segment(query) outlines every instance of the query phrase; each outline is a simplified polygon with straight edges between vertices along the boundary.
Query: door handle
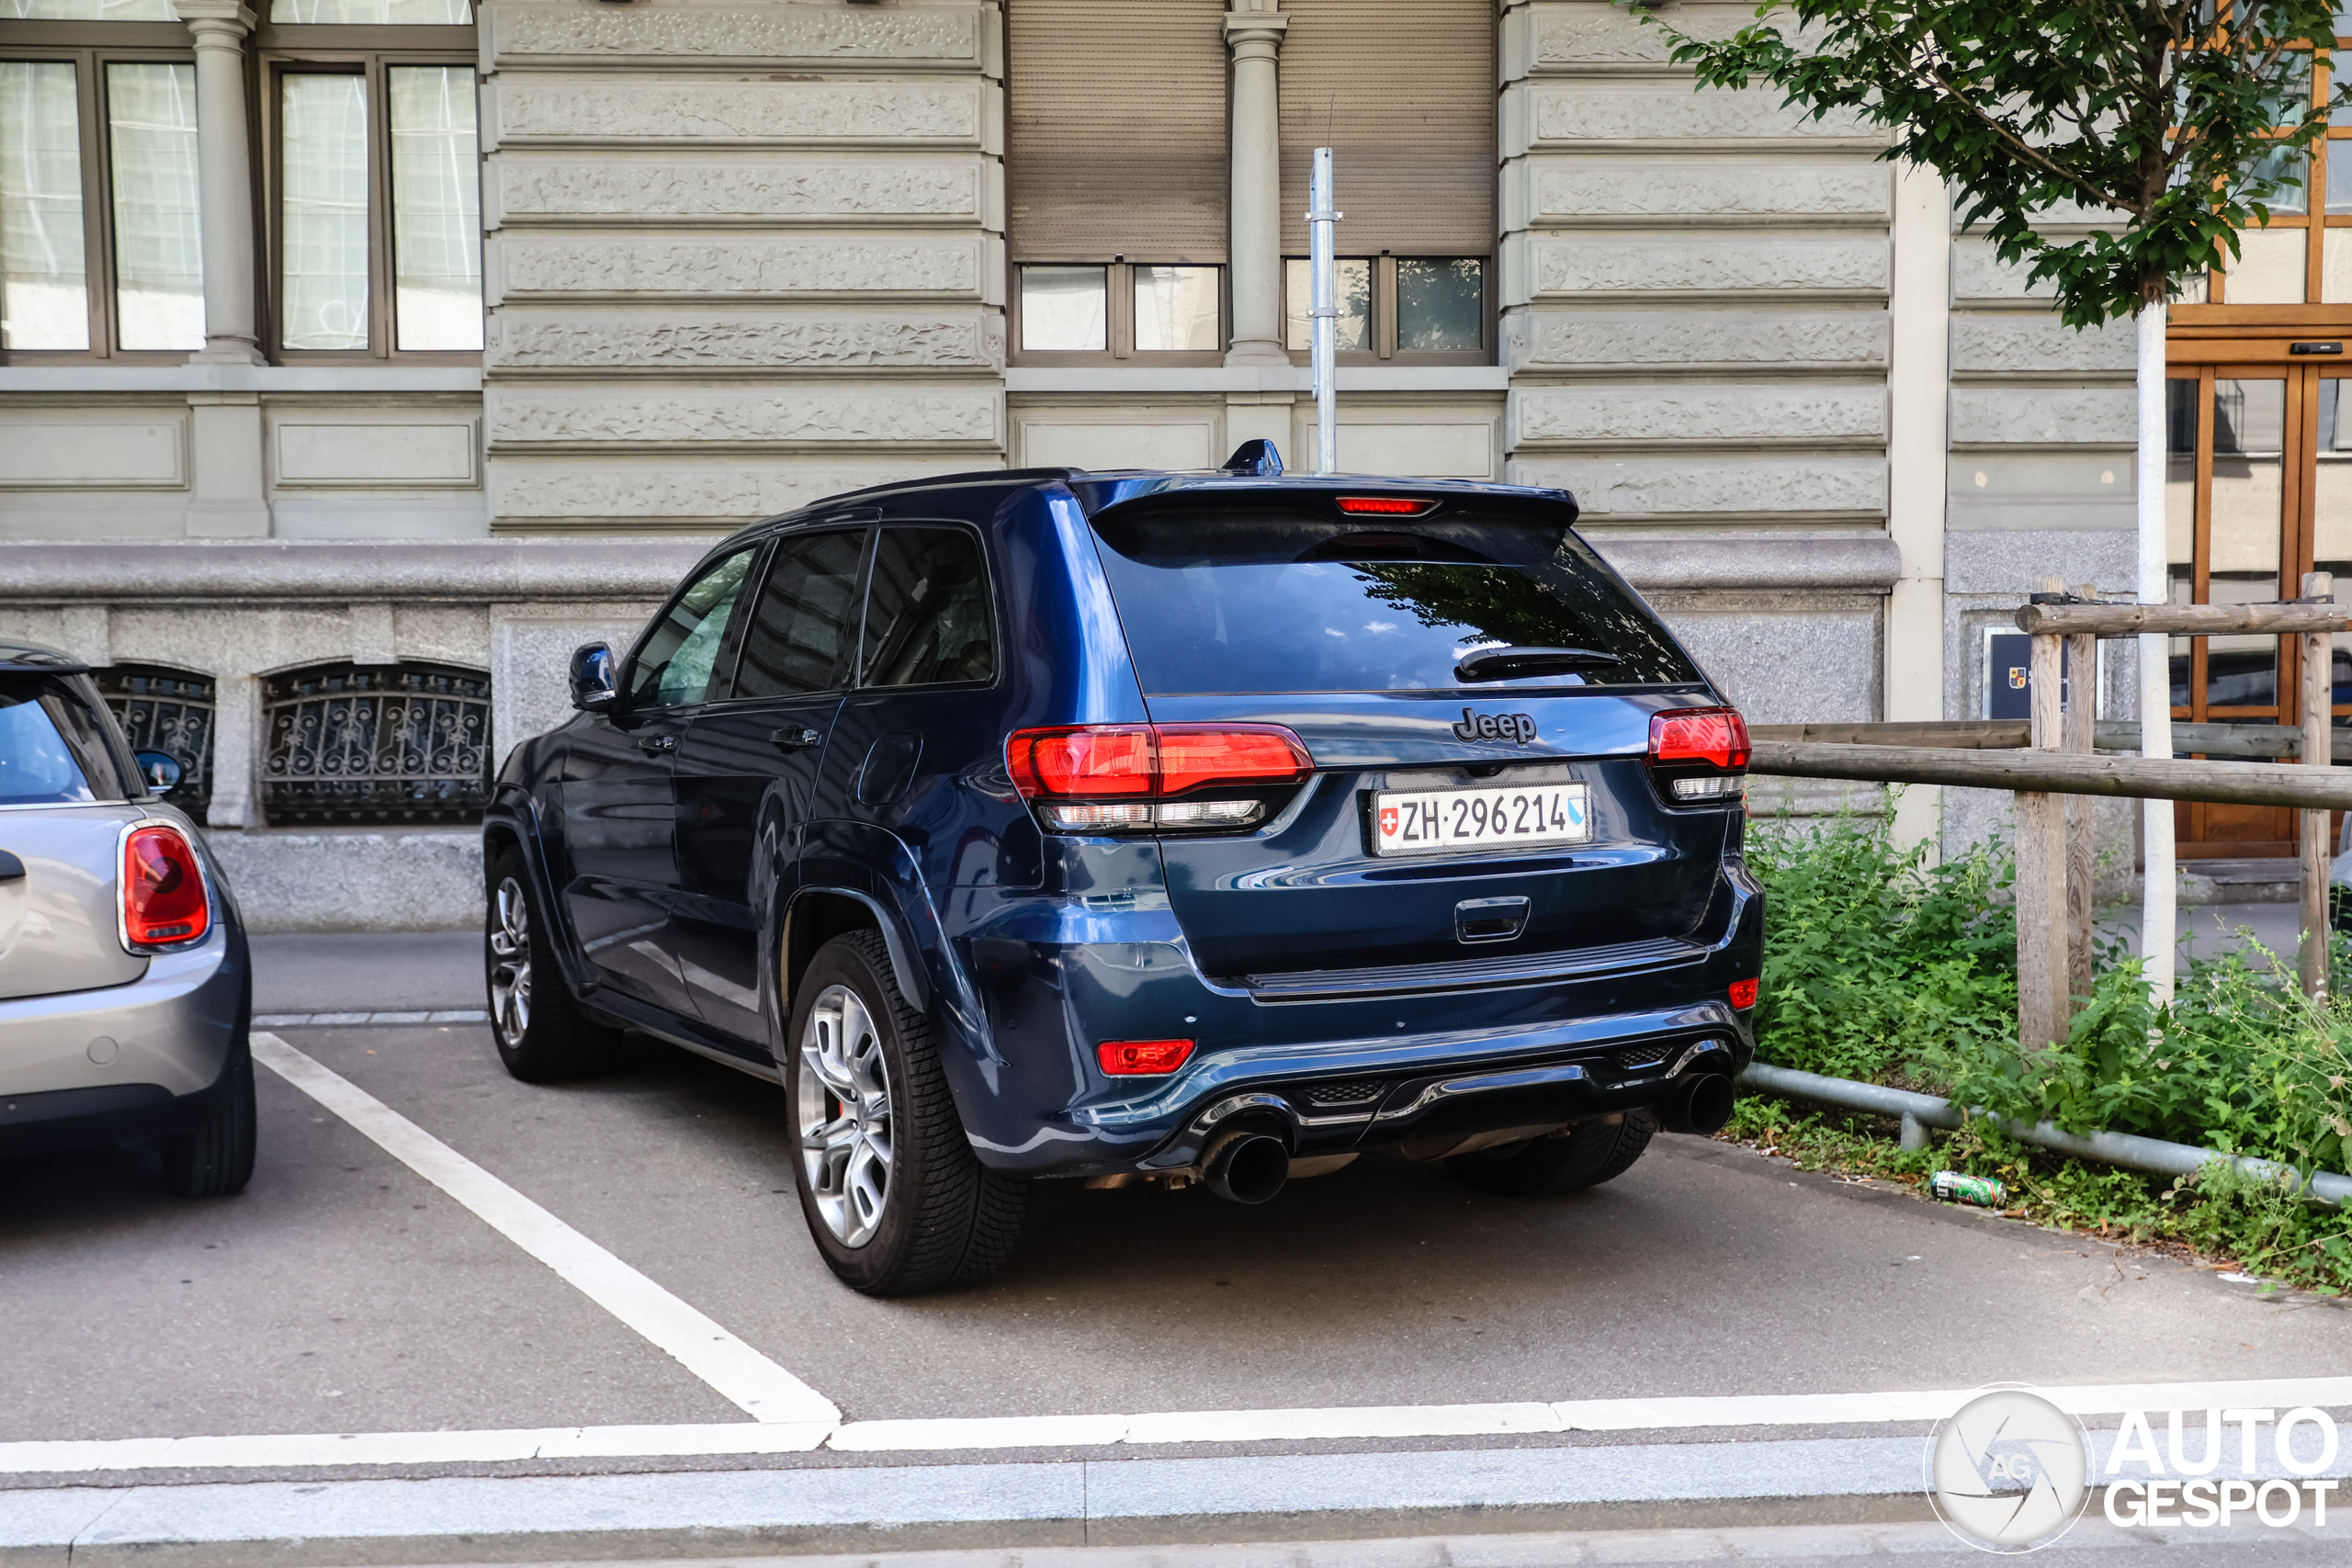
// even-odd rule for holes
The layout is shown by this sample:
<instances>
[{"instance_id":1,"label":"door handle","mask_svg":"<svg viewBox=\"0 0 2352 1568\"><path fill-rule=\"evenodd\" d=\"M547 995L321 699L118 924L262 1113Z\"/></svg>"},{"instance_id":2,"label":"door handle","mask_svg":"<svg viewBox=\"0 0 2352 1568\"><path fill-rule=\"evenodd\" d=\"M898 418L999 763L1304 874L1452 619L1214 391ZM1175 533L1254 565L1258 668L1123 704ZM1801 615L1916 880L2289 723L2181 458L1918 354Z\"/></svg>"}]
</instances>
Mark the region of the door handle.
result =
<instances>
[{"instance_id":1,"label":"door handle","mask_svg":"<svg viewBox=\"0 0 2352 1568\"><path fill-rule=\"evenodd\" d=\"M803 727L785 727L772 731L769 739L776 747L786 750L811 749L820 744L823 739L822 733L814 728Z\"/></svg>"},{"instance_id":2,"label":"door handle","mask_svg":"<svg viewBox=\"0 0 2352 1568\"><path fill-rule=\"evenodd\" d=\"M637 743L640 750L655 754L673 752L677 746L677 737L673 734L658 734L642 739Z\"/></svg>"}]
</instances>

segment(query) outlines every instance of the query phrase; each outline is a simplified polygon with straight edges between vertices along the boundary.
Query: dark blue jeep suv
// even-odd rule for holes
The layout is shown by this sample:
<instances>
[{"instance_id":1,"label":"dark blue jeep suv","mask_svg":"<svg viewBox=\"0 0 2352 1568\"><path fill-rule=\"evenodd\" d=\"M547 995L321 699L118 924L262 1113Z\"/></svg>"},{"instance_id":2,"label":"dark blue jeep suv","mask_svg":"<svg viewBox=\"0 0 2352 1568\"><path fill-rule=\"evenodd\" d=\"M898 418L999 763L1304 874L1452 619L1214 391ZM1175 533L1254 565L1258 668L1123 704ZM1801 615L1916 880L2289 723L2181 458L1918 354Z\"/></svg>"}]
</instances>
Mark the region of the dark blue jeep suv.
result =
<instances>
[{"instance_id":1,"label":"dark blue jeep suv","mask_svg":"<svg viewBox=\"0 0 2352 1568\"><path fill-rule=\"evenodd\" d=\"M1565 1192L1625 1171L1657 1130L1713 1131L1749 1053L1764 906L1741 854L1747 728L1637 594L1576 535L1566 492L1460 482L1291 477L1256 443L1214 473L1016 470L944 477L843 494L741 531L712 551L625 656L592 645L572 659L573 719L507 758L485 824L489 986L497 1047L516 1077L537 1081L598 1069L633 1028L783 1084L808 1226L834 1272L862 1292L900 1294L981 1279L1013 1247L1028 1180L1193 1183L1245 1202L1377 1149L1433 1160L1498 1193Z\"/></svg>"}]
</instances>

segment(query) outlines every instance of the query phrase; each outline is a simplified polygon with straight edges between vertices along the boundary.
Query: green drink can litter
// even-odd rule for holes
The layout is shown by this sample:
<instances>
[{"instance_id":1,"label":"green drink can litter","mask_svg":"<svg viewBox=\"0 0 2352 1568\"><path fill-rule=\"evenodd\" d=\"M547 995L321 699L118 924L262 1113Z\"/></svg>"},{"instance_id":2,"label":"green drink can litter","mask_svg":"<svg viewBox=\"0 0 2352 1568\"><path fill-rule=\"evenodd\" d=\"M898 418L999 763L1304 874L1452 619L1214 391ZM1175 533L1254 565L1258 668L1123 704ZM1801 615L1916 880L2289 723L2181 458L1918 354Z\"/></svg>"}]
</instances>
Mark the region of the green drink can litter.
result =
<instances>
[{"instance_id":1,"label":"green drink can litter","mask_svg":"<svg viewBox=\"0 0 2352 1568\"><path fill-rule=\"evenodd\" d=\"M1939 1200L1996 1209L2007 1206L2006 1187L1998 1180L1946 1170L1934 1173L1928 1183L1929 1195Z\"/></svg>"}]
</instances>

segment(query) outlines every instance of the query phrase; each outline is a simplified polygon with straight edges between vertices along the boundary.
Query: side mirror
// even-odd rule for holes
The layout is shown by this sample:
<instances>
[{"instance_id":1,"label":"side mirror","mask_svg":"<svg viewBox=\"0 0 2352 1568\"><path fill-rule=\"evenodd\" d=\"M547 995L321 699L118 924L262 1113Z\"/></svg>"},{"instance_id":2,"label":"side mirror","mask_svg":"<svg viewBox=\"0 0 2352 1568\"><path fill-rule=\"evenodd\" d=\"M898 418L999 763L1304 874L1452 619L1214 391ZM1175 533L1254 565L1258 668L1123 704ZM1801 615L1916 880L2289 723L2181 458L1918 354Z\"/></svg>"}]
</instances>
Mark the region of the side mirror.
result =
<instances>
[{"instance_id":1,"label":"side mirror","mask_svg":"<svg viewBox=\"0 0 2352 1568\"><path fill-rule=\"evenodd\" d=\"M598 713L612 707L617 697L614 658L608 647L602 642L579 647L571 656L570 665L570 687L574 708Z\"/></svg>"},{"instance_id":2,"label":"side mirror","mask_svg":"<svg viewBox=\"0 0 2352 1568\"><path fill-rule=\"evenodd\" d=\"M182 783L185 771L180 761L169 753L154 750L142 750L135 753L135 761L141 777L150 792L160 797L168 797Z\"/></svg>"}]
</instances>

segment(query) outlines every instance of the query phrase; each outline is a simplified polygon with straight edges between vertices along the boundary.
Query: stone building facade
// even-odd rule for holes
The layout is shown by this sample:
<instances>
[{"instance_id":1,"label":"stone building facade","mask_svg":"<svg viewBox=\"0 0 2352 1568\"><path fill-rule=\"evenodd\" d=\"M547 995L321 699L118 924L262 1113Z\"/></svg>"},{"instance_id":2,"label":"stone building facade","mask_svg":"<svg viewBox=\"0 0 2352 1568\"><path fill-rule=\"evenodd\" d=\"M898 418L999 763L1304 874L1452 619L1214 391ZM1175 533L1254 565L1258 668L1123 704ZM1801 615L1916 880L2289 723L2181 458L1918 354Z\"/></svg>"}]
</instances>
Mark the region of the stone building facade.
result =
<instances>
[{"instance_id":1,"label":"stone building facade","mask_svg":"<svg viewBox=\"0 0 2352 1568\"><path fill-rule=\"evenodd\" d=\"M909 476L1002 467L1210 466L1253 435L1313 462L1309 377L1284 328L1300 146L1338 144L1340 201L1401 237L1362 231L1363 333L1340 371L1340 468L1567 486L1592 537L1655 601L1756 723L1983 715L1986 634L2045 571L2128 592L2132 565L2131 333L2069 332L1954 225L1939 186L1885 162L1865 128L1787 112L1769 94L1696 94L1636 15L1600 0L0 0L0 99L79 77L86 342L10 324L0 359L0 634L55 643L107 669L127 716L203 745L209 824L265 929L465 924L477 906L467 779L563 711L563 655L585 639L624 641L718 532L834 491ZM197 101L184 138L202 194L177 220L201 243L201 344L133 344L135 236L109 72L120 63L184 64ZM428 70L469 57L479 91L415 134L479 154L479 281L401 248L469 198L402 171L400 114ZM365 165L372 263L346 210L340 263L311 265L316 166ZM302 94L340 71L374 129L367 158L300 146ZM431 288L479 290L480 348L406 347ZM337 287L375 314L326 349L300 347L296 305ZM0 131L8 267L25 273L29 155ZM1675 4L1679 28L1723 32L1752 16L1748 4ZM1125 119L1096 175L1069 111ZM445 758L392 758L402 723L462 739ZM379 756L319 757L360 704ZM1422 113L1422 65L1475 86ZM1918 791L1902 807L1912 831L1934 831L1939 802ZM1098 209L1159 247L1087 234ZM1170 94L1165 155L1149 130Z\"/></svg>"}]
</instances>

